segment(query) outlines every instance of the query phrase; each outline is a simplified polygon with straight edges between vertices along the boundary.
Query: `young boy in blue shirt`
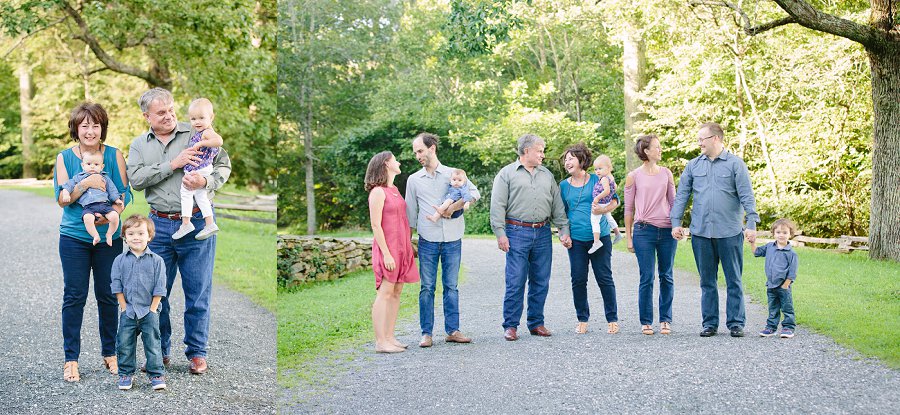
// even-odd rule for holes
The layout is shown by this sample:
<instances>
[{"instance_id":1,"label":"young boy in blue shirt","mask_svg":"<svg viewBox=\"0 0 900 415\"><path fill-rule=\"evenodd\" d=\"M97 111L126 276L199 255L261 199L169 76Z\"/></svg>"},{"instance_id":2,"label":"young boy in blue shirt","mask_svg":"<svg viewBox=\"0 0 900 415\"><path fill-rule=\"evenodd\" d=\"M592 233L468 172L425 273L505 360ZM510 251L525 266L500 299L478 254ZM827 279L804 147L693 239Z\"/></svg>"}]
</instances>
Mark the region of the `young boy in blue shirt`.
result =
<instances>
[{"instance_id":1,"label":"young boy in blue shirt","mask_svg":"<svg viewBox=\"0 0 900 415\"><path fill-rule=\"evenodd\" d=\"M159 317L161 298L166 295L166 274L164 260L146 247L155 234L154 224L149 218L138 215L131 215L124 223L122 233L129 249L117 256L112 265L111 278L111 287L118 300L120 313L117 340L118 369L119 379L117 383L119 389L126 390L131 389L135 370L135 357L137 334L141 332L146 360L146 368L153 390L166 389L160 336Z\"/></svg>"},{"instance_id":2,"label":"young boy in blue shirt","mask_svg":"<svg viewBox=\"0 0 900 415\"><path fill-rule=\"evenodd\" d=\"M780 317L779 313L783 314L781 338L790 338L794 337L795 319L791 289L792 283L796 280L798 267L798 256L792 249L788 240L796 234L796 228L790 220L782 218L775 221L772 227L772 233L775 241L758 248L751 242L751 247L756 257L765 257L765 271L767 278L767 292L769 311L766 328L758 333L762 337L770 337L776 334Z\"/></svg>"}]
</instances>

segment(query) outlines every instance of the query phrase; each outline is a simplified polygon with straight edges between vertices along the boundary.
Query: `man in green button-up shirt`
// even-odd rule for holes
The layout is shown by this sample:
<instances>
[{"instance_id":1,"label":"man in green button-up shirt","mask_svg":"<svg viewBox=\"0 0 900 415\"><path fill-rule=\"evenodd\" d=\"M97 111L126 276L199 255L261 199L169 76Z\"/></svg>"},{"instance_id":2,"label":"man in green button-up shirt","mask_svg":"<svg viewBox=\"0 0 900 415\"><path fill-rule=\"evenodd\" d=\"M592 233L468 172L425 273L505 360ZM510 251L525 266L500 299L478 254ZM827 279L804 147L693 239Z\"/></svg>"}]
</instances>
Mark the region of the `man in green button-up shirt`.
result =
<instances>
[{"instance_id":1,"label":"man in green button-up shirt","mask_svg":"<svg viewBox=\"0 0 900 415\"><path fill-rule=\"evenodd\" d=\"M518 160L504 167L494 179L491 201L491 225L498 241L498 247L506 253L506 290L503 309L505 338L510 341L518 340L517 331L523 310L523 299L526 281L529 287L528 298L527 325L532 335L547 336L552 335L544 326L543 308L548 291L552 258L551 222L559 228L560 240L566 245L569 241L569 226L557 181L551 172L543 165L545 141L536 135L526 134L518 139Z\"/></svg>"},{"instance_id":2,"label":"man in green button-up shirt","mask_svg":"<svg viewBox=\"0 0 900 415\"><path fill-rule=\"evenodd\" d=\"M138 102L149 127L148 131L134 139L131 145L127 162L128 177L135 190L144 190L151 209L150 218L156 227L156 234L148 247L166 262L166 292L160 312L160 330L164 364L169 362L172 329L169 314L169 299L177 272L180 272L185 299L184 326L185 355L191 361L190 372L196 374L205 373L209 327L209 310L216 242L216 236L203 240L194 239L195 233L203 229L205 223L197 209L191 220L195 227L195 231L175 241L171 238L180 226L180 189L182 184L189 189L205 188L211 193L223 185L231 174L231 161L223 148L213 160L213 173L207 177L194 172L184 174L183 167L188 164L197 165L199 150L187 147L193 131L188 123L178 123L175 115L173 95L165 89L153 88L142 95Z\"/></svg>"}]
</instances>

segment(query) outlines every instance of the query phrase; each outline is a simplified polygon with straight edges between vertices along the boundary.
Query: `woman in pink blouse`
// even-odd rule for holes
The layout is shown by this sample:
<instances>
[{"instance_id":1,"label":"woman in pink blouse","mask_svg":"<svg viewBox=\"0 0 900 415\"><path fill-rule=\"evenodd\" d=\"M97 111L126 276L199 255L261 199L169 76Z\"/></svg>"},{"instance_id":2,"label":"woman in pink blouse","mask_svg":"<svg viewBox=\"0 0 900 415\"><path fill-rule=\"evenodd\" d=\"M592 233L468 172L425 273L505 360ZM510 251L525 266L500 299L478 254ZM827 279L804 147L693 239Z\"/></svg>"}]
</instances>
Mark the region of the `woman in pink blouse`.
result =
<instances>
[{"instance_id":1,"label":"woman in pink blouse","mask_svg":"<svg viewBox=\"0 0 900 415\"><path fill-rule=\"evenodd\" d=\"M653 307L654 265L658 262L658 273L660 282L659 305L660 334L671 334L672 304L674 295L673 266L677 243L671 234L671 224L669 216L674 200L675 190L673 176L670 170L657 165L662 155L660 140L656 135L645 135L637 138L634 151L643 162L642 166L634 170L627 175L625 183L625 218L626 238L628 250L636 254L640 272L639 299L639 311L642 333L646 335L653 335Z\"/></svg>"}]
</instances>

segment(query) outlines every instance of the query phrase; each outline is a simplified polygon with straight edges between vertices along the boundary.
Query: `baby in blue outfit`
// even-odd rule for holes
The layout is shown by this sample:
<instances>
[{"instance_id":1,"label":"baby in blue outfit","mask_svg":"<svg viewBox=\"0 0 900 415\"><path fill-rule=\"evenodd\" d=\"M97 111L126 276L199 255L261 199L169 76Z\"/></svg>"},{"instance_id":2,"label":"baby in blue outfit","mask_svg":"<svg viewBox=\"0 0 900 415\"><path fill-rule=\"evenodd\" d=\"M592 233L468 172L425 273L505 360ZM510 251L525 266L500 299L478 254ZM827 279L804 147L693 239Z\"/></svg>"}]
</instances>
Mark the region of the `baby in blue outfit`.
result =
<instances>
[{"instance_id":1,"label":"baby in blue outfit","mask_svg":"<svg viewBox=\"0 0 900 415\"><path fill-rule=\"evenodd\" d=\"M451 205L461 199L465 201L464 208L454 212L451 218L459 217L465 209L468 209L473 198L470 192L466 172L461 169L455 169L452 174L448 190L443 203L439 206L435 206L436 210L434 214L425 217L433 222L437 222L446 212Z\"/></svg>"},{"instance_id":2,"label":"baby in blue outfit","mask_svg":"<svg viewBox=\"0 0 900 415\"><path fill-rule=\"evenodd\" d=\"M64 203L69 203L71 199L71 193L81 181L93 174L100 174L105 180L105 191L94 188L87 188L76 201L83 207L83 220L87 231L93 238L94 246L101 240L95 224L96 214L102 215L109 221L109 225L106 236L107 245L112 246L112 237L119 228L119 213L111 207L113 203L124 207L124 203L113 181L103 171L104 166L102 154L95 152L83 152L82 157L82 172L78 173L64 184L60 194L60 200Z\"/></svg>"}]
</instances>

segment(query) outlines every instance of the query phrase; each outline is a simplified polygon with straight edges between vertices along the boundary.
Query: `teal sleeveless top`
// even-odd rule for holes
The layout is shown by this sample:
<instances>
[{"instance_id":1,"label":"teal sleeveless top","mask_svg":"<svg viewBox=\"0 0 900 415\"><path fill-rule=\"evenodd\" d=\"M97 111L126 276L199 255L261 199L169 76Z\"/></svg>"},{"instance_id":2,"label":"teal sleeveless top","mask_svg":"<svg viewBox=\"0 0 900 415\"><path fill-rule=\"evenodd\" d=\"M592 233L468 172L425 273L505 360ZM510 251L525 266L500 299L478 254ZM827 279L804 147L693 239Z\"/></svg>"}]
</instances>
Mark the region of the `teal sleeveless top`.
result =
<instances>
[{"instance_id":1,"label":"teal sleeveless top","mask_svg":"<svg viewBox=\"0 0 900 415\"><path fill-rule=\"evenodd\" d=\"M64 207L60 227L60 233L67 236L90 243L94 240L87 232L82 219L82 206L74 202ZM103 145L103 155L104 171L116 186L118 191L125 195L124 202L126 206L131 203L132 197L130 186L125 185L121 176L116 156L117 148L107 145ZM80 158L78 158L72 148L60 151L67 173L70 178L83 171ZM56 169L53 178L56 199L58 202L63 183L58 183ZM109 225L97 225L99 235L105 235ZM116 230L113 239L120 238L120 230ZM120 218L120 226L124 219Z\"/></svg>"}]
</instances>

